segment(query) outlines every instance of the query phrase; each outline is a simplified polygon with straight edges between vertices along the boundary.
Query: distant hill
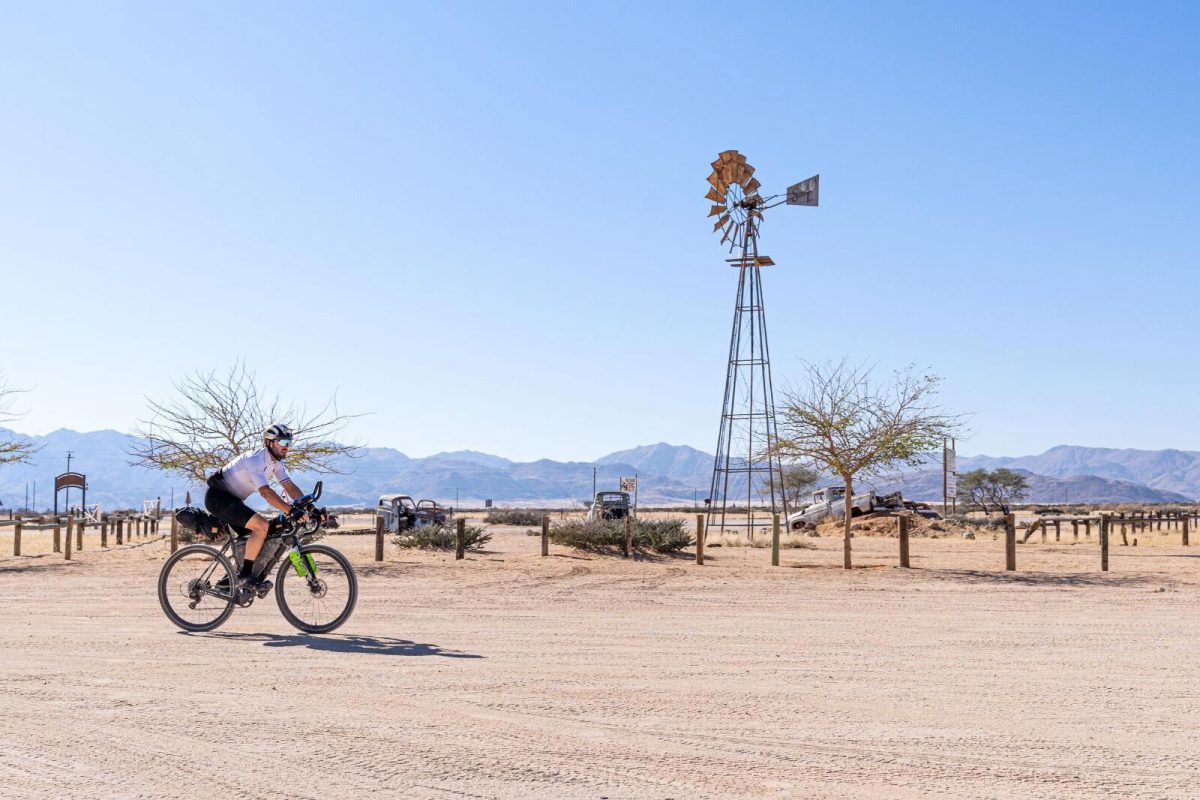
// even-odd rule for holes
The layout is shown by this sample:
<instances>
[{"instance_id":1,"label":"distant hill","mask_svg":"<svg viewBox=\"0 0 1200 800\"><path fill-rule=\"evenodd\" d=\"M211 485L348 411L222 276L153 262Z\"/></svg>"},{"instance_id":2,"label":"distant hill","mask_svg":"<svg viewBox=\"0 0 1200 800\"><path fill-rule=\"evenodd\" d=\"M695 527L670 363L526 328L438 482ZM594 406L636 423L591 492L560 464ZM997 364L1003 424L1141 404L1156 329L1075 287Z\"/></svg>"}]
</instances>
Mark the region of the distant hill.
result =
<instances>
[{"instance_id":1,"label":"distant hill","mask_svg":"<svg viewBox=\"0 0 1200 800\"><path fill-rule=\"evenodd\" d=\"M977 468L993 469L999 467L1027 470L1036 474L1060 478L1082 475L1092 475L1119 481L1127 481L1200 499L1200 452L1171 449L1152 451L1148 450L1097 448L1062 445L1051 448L1038 455L1011 457L974 456L959 459L960 471Z\"/></svg>"},{"instance_id":2,"label":"distant hill","mask_svg":"<svg viewBox=\"0 0 1200 800\"><path fill-rule=\"evenodd\" d=\"M658 443L614 452L590 462L560 462L546 459L518 463L499 456L464 449L416 459L392 448L364 448L357 457L340 462L341 475L296 475L303 487L323 476L330 505L373 505L381 493L400 492L453 504L479 506L486 498L503 505L571 506L591 495L594 468L599 489L616 489L620 477L639 475L639 501L652 505L689 505L708 494L714 456L694 448ZM1179 450L1145 451L1059 446L1040 455L1014 457L960 456L960 471L1003 466L1028 473L1032 502L1177 502L1200 497L1200 453ZM198 503L204 488L158 472L131 467L126 453L134 437L111 430L83 433L62 429L43 436L27 437L42 448L31 465L0 465L0 499L8 508L22 505L27 484L36 484L39 508L51 507L53 476L65 470L67 451L73 452L72 467L89 475L89 500L110 508L139 507L143 499L161 497L166 505L174 488L177 505L189 490ZM929 468L877 483L878 489L899 488L912 499L941 501L941 474L932 461ZM734 482L730 494L743 497L745 484Z\"/></svg>"},{"instance_id":3,"label":"distant hill","mask_svg":"<svg viewBox=\"0 0 1200 800\"><path fill-rule=\"evenodd\" d=\"M1155 489L1134 482L1104 478L1093 475L1079 475L1063 478L1035 474L1023 469L1014 469L1028 479L1030 490L1024 501L1034 503L1063 503L1070 502L1101 503L1168 503L1189 501L1189 497L1179 493ZM897 479L878 481L875 487L882 491L901 490L906 498L940 503L942 499L942 472L938 469L906 474Z\"/></svg>"},{"instance_id":4,"label":"distant hill","mask_svg":"<svg viewBox=\"0 0 1200 800\"><path fill-rule=\"evenodd\" d=\"M687 446L675 446L660 442L656 444L637 447L632 449L619 451L597 459L596 464L624 463L632 466L641 473L666 476L691 482L700 477L706 485L710 483L710 478L713 467L714 456Z\"/></svg>"}]
</instances>

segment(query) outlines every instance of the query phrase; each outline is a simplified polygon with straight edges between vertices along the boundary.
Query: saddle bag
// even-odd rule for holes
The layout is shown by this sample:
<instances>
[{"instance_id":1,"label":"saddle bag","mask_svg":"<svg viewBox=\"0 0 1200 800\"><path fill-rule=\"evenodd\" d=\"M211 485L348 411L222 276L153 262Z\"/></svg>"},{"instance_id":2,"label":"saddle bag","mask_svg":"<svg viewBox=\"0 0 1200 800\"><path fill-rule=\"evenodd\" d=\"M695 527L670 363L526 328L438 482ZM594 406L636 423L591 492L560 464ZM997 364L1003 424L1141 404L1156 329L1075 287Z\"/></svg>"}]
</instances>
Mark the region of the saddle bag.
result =
<instances>
[{"instance_id":1,"label":"saddle bag","mask_svg":"<svg viewBox=\"0 0 1200 800\"><path fill-rule=\"evenodd\" d=\"M188 506L175 510L175 516L184 541L194 539L211 542L220 538L224 535L223 525L219 519L202 508Z\"/></svg>"}]
</instances>

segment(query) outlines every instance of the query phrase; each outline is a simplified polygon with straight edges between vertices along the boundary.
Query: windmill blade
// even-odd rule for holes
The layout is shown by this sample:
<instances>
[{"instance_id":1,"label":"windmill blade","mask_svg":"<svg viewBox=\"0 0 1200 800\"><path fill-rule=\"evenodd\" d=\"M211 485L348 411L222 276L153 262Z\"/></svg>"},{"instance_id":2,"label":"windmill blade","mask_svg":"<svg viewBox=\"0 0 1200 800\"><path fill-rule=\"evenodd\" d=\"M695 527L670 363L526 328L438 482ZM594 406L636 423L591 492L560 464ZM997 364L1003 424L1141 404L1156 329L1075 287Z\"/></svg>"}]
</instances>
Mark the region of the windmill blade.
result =
<instances>
[{"instance_id":1,"label":"windmill blade","mask_svg":"<svg viewBox=\"0 0 1200 800\"><path fill-rule=\"evenodd\" d=\"M726 229L723 233L723 235L721 240L720 245L724 244L728 238L730 233L730 229Z\"/></svg>"},{"instance_id":2,"label":"windmill blade","mask_svg":"<svg viewBox=\"0 0 1200 800\"><path fill-rule=\"evenodd\" d=\"M726 213L726 206L722 204L720 205L714 205L710 207L710 210L707 216L710 217L720 214Z\"/></svg>"},{"instance_id":3,"label":"windmill blade","mask_svg":"<svg viewBox=\"0 0 1200 800\"><path fill-rule=\"evenodd\" d=\"M707 179L711 186L718 191L723 191L727 184L723 182L721 177L715 170Z\"/></svg>"},{"instance_id":4,"label":"windmill blade","mask_svg":"<svg viewBox=\"0 0 1200 800\"><path fill-rule=\"evenodd\" d=\"M751 178L748 182L743 185L745 193L748 195L752 194L758 191L761 186L760 182L757 179Z\"/></svg>"},{"instance_id":5,"label":"windmill blade","mask_svg":"<svg viewBox=\"0 0 1200 800\"><path fill-rule=\"evenodd\" d=\"M724 193L721 192L714 188L709 190L709 191L705 196L705 198L715 203L725 203L726 199Z\"/></svg>"},{"instance_id":6,"label":"windmill blade","mask_svg":"<svg viewBox=\"0 0 1200 800\"><path fill-rule=\"evenodd\" d=\"M739 152L736 150L727 150L719 153L718 159L724 162L728 162L733 160L740 156Z\"/></svg>"},{"instance_id":7,"label":"windmill blade","mask_svg":"<svg viewBox=\"0 0 1200 800\"><path fill-rule=\"evenodd\" d=\"M723 227L729 220L729 215L725 214L724 216L720 217L714 225L713 230L714 232L719 229Z\"/></svg>"}]
</instances>

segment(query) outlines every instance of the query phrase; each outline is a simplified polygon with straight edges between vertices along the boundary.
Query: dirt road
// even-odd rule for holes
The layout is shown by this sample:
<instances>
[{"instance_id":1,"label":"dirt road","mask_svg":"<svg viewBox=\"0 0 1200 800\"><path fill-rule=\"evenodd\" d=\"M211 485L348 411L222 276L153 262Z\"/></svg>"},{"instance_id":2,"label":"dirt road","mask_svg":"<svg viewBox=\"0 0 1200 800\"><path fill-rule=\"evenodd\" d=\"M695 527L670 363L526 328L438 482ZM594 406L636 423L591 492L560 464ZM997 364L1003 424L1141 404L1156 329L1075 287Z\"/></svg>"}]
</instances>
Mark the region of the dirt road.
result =
<instances>
[{"instance_id":1,"label":"dirt road","mask_svg":"<svg viewBox=\"0 0 1200 800\"><path fill-rule=\"evenodd\" d=\"M859 570L842 572L838 540L815 540L816 550L785 550L783 568L771 569L767 550L723 547L701 569L685 557L632 563L562 551L539 559L536 539L511 529L498 535L490 552L457 563L449 556L397 551L375 565L371 537L329 537L360 568L361 596L355 617L336 635L314 638L291 631L272 603L261 601L210 635L188 635L171 628L157 606L153 585L167 546L156 539L101 551L94 539L68 563L30 534L21 557L0 557L0 798L258 797L549 798L1194 798L1200 795L1200 729L1194 659L1200 651L1200 547L1115 548L1111 573L1100 576L1095 545L1021 545L1021 573L1004 574L1002 541L914 540L912 571L895 569L895 539L855 539ZM0 549L11 554L11 536L0 530Z\"/></svg>"}]
</instances>

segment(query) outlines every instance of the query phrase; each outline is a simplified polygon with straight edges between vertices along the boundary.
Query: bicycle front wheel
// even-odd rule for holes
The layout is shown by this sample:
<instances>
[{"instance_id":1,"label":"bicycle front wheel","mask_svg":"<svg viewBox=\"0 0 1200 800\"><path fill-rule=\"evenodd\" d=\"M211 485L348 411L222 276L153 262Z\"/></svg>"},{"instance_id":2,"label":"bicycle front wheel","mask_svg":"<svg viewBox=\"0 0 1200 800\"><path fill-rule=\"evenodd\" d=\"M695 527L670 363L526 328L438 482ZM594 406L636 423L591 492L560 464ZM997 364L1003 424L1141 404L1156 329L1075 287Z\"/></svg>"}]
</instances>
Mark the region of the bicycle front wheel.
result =
<instances>
[{"instance_id":1,"label":"bicycle front wheel","mask_svg":"<svg viewBox=\"0 0 1200 800\"><path fill-rule=\"evenodd\" d=\"M227 558L213 546L194 544L179 549L166 560L160 572L158 583L158 596L162 609L171 622L184 630L197 632L213 630L225 622L233 611L234 601L231 585L235 586L233 568Z\"/></svg>"},{"instance_id":2,"label":"bicycle front wheel","mask_svg":"<svg viewBox=\"0 0 1200 800\"><path fill-rule=\"evenodd\" d=\"M329 546L320 544L308 544L300 546L301 568L297 569L290 558L285 558L279 569L275 585L276 599L281 612L287 621L296 628L307 633L329 633L344 624L352 614L357 600L357 578L347 558L339 551Z\"/></svg>"}]
</instances>

